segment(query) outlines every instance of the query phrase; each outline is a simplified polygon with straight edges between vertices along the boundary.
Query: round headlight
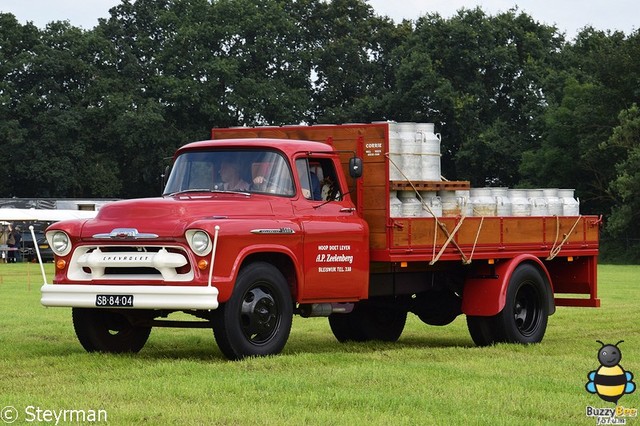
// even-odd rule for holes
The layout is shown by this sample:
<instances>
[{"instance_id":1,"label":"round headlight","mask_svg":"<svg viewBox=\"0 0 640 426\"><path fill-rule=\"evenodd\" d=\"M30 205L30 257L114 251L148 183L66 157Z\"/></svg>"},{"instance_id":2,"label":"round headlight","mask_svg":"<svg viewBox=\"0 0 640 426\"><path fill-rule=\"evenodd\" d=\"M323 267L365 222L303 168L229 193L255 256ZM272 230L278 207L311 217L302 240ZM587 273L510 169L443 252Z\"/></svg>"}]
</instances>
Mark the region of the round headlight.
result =
<instances>
[{"instance_id":1,"label":"round headlight","mask_svg":"<svg viewBox=\"0 0 640 426\"><path fill-rule=\"evenodd\" d=\"M69 253L71 247L69 238L67 234L63 232L59 231L54 233L51 237L51 249L56 255L63 256Z\"/></svg>"},{"instance_id":2,"label":"round headlight","mask_svg":"<svg viewBox=\"0 0 640 426\"><path fill-rule=\"evenodd\" d=\"M210 240L209 236L206 232L202 231L197 231L192 234L191 239L191 246L193 250L197 255L202 256L207 254L210 247Z\"/></svg>"}]
</instances>

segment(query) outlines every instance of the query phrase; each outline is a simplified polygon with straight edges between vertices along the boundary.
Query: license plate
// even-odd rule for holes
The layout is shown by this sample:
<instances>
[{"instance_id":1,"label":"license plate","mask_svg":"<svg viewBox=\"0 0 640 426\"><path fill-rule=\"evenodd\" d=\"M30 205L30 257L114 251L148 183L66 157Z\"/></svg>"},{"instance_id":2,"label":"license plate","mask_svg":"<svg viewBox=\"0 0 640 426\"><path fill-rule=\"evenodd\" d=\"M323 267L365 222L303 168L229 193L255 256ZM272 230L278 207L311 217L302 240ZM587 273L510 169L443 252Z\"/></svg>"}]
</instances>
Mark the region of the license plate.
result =
<instances>
[{"instance_id":1,"label":"license plate","mask_svg":"<svg viewBox=\"0 0 640 426\"><path fill-rule=\"evenodd\" d=\"M133 295L96 295L96 299L95 306L100 307L133 307Z\"/></svg>"}]
</instances>

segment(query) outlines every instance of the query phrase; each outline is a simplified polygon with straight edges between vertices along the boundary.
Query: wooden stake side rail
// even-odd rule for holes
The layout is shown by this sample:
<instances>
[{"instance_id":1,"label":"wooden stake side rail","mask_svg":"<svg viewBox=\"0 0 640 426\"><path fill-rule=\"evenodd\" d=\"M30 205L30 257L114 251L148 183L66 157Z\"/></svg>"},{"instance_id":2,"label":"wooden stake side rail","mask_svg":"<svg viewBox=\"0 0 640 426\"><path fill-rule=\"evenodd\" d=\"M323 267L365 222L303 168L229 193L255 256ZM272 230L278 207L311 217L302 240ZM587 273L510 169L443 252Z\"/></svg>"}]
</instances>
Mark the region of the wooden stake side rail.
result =
<instances>
[{"instance_id":1,"label":"wooden stake side rail","mask_svg":"<svg viewBox=\"0 0 640 426\"><path fill-rule=\"evenodd\" d=\"M598 254L599 228L599 216L568 217L466 217L452 239L457 245L449 244L439 261L463 261L458 245L467 258L473 252L473 259L488 259L511 258L520 253L530 253L542 258L547 258L554 249L567 237L559 252L559 257L576 256L594 256ZM385 235L386 241L375 241L381 235L371 234L371 257L373 261L431 261L447 240L447 235L437 226L434 218L390 218ZM462 219L461 217L442 217L438 219L451 234Z\"/></svg>"},{"instance_id":2,"label":"wooden stake side rail","mask_svg":"<svg viewBox=\"0 0 640 426\"><path fill-rule=\"evenodd\" d=\"M601 305L597 295L597 261L600 218L596 216L575 217L466 217L460 225L461 217L449 217L439 218L450 233L460 224L453 238L457 245L449 244L435 263L433 261L447 240L446 234L437 227L434 218L392 218L387 231L388 249L375 249L375 241L371 241L370 258L372 262L394 263L402 269L424 270L431 268L438 270L451 270L464 267L465 262L474 266L498 264L524 254L536 256L544 263L553 284L556 306L597 307ZM550 253L563 241L568 236L556 257L549 257ZM436 246L433 245L435 231ZM377 234L371 233L373 239Z\"/></svg>"}]
</instances>

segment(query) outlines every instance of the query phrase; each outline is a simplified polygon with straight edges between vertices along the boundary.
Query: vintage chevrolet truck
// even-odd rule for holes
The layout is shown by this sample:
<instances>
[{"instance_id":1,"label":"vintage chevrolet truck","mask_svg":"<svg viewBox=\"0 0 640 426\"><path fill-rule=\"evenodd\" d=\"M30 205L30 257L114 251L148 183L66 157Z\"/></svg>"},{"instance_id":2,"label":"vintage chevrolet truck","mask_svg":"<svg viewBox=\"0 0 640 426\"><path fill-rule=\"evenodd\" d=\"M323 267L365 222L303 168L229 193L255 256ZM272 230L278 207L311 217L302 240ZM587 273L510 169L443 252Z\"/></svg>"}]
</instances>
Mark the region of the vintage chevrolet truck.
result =
<instances>
[{"instance_id":1,"label":"vintage chevrolet truck","mask_svg":"<svg viewBox=\"0 0 640 426\"><path fill-rule=\"evenodd\" d=\"M178 149L162 197L119 201L103 206L95 218L58 222L47 228L46 237L55 254L55 275L52 283L43 283L41 303L45 306L71 307L74 331L86 351L137 352L143 348L153 327L211 327L220 351L229 359L279 354L288 340L294 313L303 317L326 316L337 341L399 340L409 313L414 313L427 325L446 325L464 313L473 342L483 346L497 342L540 343L556 306L598 306L596 273L600 219L595 216L448 216L392 217L389 199L391 190L432 190L468 187L468 182L395 181L390 179L389 135L391 123L366 124L213 129L211 140L191 143ZM176 312L188 313L192 318L171 319Z\"/></svg>"}]
</instances>

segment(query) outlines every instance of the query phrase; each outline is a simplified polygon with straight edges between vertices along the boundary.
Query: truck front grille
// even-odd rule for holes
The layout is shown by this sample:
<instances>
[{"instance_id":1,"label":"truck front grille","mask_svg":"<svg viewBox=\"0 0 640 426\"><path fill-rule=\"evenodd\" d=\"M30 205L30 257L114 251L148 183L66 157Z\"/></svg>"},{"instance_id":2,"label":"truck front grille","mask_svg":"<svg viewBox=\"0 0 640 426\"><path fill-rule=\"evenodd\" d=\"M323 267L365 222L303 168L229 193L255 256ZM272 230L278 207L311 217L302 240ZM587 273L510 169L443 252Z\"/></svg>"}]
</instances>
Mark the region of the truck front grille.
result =
<instances>
[{"instance_id":1,"label":"truck front grille","mask_svg":"<svg viewBox=\"0 0 640 426\"><path fill-rule=\"evenodd\" d=\"M136 281L151 280L174 281L189 281L193 279L193 271L189 262L187 254L183 248L174 246L153 246L109 245L107 246L80 246L74 251L69 267L68 278L74 281L109 280L119 280Z\"/></svg>"}]
</instances>

